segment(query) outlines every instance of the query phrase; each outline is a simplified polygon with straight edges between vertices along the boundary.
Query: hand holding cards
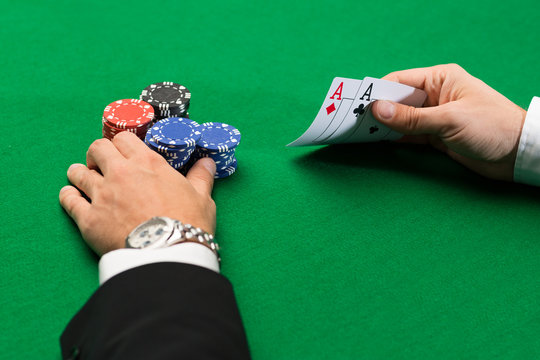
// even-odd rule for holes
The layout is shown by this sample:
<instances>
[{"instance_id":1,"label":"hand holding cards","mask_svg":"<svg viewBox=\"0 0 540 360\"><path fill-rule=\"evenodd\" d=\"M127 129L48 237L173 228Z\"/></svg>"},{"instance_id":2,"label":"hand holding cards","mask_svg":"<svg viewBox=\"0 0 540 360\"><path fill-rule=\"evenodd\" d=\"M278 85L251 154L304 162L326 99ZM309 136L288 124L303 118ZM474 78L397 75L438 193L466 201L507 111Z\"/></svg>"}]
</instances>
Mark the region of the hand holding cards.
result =
<instances>
[{"instance_id":1,"label":"hand holding cards","mask_svg":"<svg viewBox=\"0 0 540 360\"><path fill-rule=\"evenodd\" d=\"M371 113L371 104L377 100L389 100L407 105L418 107L422 106L427 96L424 91L405 85L394 82L367 77L363 81L359 80L335 77L322 105L314 121L304 134L287 146L319 145L345 143L369 142L398 139L403 135L393 131L376 120Z\"/></svg>"}]
</instances>

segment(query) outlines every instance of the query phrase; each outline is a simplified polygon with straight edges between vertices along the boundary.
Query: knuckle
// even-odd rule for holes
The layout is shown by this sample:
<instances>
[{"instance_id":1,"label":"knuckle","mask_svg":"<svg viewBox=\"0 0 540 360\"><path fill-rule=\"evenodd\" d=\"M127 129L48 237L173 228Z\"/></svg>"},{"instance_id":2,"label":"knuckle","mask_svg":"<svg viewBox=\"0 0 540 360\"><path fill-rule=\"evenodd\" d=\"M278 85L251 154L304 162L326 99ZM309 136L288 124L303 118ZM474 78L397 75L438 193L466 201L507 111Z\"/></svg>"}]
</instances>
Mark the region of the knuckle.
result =
<instances>
[{"instance_id":1,"label":"knuckle","mask_svg":"<svg viewBox=\"0 0 540 360\"><path fill-rule=\"evenodd\" d=\"M74 183L78 185L85 181L84 170L83 166L77 166L77 167L70 169L68 173L68 178Z\"/></svg>"},{"instance_id":2,"label":"knuckle","mask_svg":"<svg viewBox=\"0 0 540 360\"><path fill-rule=\"evenodd\" d=\"M161 155L156 152L149 149L145 153L145 154L150 162L154 165L162 165L165 160Z\"/></svg>"},{"instance_id":3,"label":"knuckle","mask_svg":"<svg viewBox=\"0 0 540 360\"><path fill-rule=\"evenodd\" d=\"M101 138L96 140L93 143L94 146L96 146L100 147L108 143L109 142L111 141L105 138Z\"/></svg>"},{"instance_id":4,"label":"knuckle","mask_svg":"<svg viewBox=\"0 0 540 360\"><path fill-rule=\"evenodd\" d=\"M115 200L114 192L108 188L103 187L99 193L99 195L98 193L99 199L102 203L109 204L113 203Z\"/></svg>"},{"instance_id":5,"label":"knuckle","mask_svg":"<svg viewBox=\"0 0 540 360\"><path fill-rule=\"evenodd\" d=\"M96 221L95 217L90 214L88 214L88 215L79 219L77 224L82 234L86 234L96 227Z\"/></svg>"},{"instance_id":6,"label":"knuckle","mask_svg":"<svg viewBox=\"0 0 540 360\"><path fill-rule=\"evenodd\" d=\"M389 73L382 78L383 79L391 81L397 81L399 77L398 74L400 72L396 71L394 71Z\"/></svg>"},{"instance_id":7,"label":"knuckle","mask_svg":"<svg viewBox=\"0 0 540 360\"><path fill-rule=\"evenodd\" d=\"M446 65L447 69L453 72L460 72L464 70L461 66L456 63L450 63Z\"/></svg>"},{"instance_id":8,"label":"knuckle","mask_svg":"<svg viewBox=\"0 0 540 360\"><path fill-rule=\"evenodd\" d=\"M82 189L87 189L89 183L89 179L88 178L82 171L78 171L78 172L75 178L75 183L77 186L78 187Z\"/></svg>"},{"instance_id":9,"label":"knuckle","mask_svg":"<svg viewBox=\"0 0 540 360\"><path fill-rule=\"evenodd\" d=\"M103 145L105 144L103 143L110 141L107 139L103 138L93 141L92 144L89 146L87 154L95 151Z\"/></svg>"},{"instance_id":10,"label":"knuckle","mask_svg":"<svg viewBox=\"0 0 540 360\"><path fill-rule=\"evenodd\" d=\"M64 196L61 202L63 206L70 215L75 213L76 211L77 203L76 201L77 197L72 193L71 193Z\"/></svg>"},{"instance_id":11,"label":"knuckle","mask_svg":"<svg viewBox=\"0 0 540 360\"><path fill-rule=\"evenodd\" d=\"M420 114L417 108L411 106L407 106L406 110L406 117L407 121L406 122L406 126L408 130L413 131L417 129L419 125L420 119Z\"/></svg>"},{"instance_id":12,"label":"knuckle","mask_svg":"<svg viewBox=\"0 0 540 360\"><path fill-rule=\"evenodd\" d=\"M117 163L109 169L109 174L113 177L118 177L120 178L125 177L128 172L128 168L125 164L121 163Z\"/></svg>"}]
</instances>

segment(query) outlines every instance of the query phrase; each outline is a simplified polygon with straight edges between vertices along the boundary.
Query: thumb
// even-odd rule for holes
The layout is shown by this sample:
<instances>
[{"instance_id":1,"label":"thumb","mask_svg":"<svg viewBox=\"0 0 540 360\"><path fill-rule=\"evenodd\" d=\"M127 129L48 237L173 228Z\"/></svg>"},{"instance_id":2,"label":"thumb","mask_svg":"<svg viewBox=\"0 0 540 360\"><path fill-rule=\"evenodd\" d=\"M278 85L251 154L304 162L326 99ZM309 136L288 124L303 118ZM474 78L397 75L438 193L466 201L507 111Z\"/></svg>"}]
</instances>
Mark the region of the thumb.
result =
<instances>
[{"instance_id":1,"label":"thumb","mask_svg":"<svg viewBox=\"0 0 540 360\"><path fill-rule=\"evenodd\" d=\"M417 108L385 100L375 101L372 108L372 112L375 118L383 124L396 131L406 135L412 135L429 134L440 135L444 128L449 125L442 112L441 106L422 108Z\"/></svg>"},{"instance_id":2,"label":"thumb","mask_svg":"<svg viewBox=\"0 0 540 360\"><path fill-rule=\"evenodd\" d=\"M196 190L198 192L202 194L210 196L212 192L214 181L214 177L216 170L216 165L214 161L210 158L202 158L195 163L188 172L186 176L187 179Z\"/></svg>"}]
</instances>

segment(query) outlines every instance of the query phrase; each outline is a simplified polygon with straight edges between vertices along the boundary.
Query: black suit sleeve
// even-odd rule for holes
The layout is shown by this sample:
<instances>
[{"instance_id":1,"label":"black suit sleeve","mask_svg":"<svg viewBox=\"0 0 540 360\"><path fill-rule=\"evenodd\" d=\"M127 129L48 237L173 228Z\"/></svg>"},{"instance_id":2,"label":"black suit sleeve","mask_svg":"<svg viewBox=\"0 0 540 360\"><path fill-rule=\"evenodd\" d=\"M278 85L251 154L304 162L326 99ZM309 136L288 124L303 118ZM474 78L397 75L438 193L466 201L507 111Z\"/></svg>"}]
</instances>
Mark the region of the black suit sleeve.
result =
<instances>
[{"instance_id":1,"label":"black suit sleeve","mask_svg":"<svg viewBox=\"0 0 540 360\"><path fill-rule=\"evenodd\" d=\"M105 282L93 295L67 326L60 339L63 359L250 359L246 337L231 284L225 277L210 270L197 266L179 263L156 263L135 268L119 274Z\"/></svg>"}]
</instances>

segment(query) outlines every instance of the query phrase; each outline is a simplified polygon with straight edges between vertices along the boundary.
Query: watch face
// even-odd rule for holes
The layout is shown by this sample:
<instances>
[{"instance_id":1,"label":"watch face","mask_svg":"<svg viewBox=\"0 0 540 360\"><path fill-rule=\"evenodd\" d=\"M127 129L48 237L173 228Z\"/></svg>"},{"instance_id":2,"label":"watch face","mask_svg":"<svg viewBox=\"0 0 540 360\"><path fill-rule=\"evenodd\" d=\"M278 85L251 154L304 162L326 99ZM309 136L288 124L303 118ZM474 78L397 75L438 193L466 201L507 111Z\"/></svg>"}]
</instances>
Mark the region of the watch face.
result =
<instances>
[{"instance_id":1,"label":"watch face","mask_svg":"<svg viewBox=\"0 0 540 360\"><path fill-rule=\"evenodd\" d=\"M153 218L148 221L142 224L134 230L132 234L130 234L128 241L130 247L137 248L146 248L152 245L164 243L168 238L171 234L172 230L168 224L164 219L157 218Z\"/></svg>"}]
</instances>

